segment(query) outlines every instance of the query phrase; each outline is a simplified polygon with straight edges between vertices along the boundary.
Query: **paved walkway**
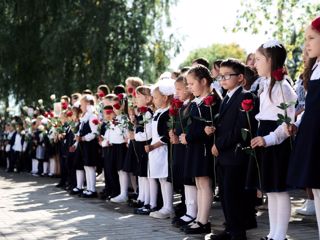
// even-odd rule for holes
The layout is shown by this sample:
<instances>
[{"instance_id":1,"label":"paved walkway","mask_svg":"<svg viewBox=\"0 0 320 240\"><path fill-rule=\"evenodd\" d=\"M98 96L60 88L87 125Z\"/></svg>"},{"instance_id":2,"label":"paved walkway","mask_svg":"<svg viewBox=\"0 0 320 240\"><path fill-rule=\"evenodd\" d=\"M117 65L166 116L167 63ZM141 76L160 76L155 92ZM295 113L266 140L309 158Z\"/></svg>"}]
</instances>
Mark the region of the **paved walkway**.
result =
<instances>
[{"instance_id":1,"label":"paved walkway","mask_svg":"<svg viewBox=\"0 0 320 240\"><path fill-rule=\"evenodd\" d=\"M58 179L42 178L36 178L26 173L16 174L7 174L1 168L0 173L0 239L96 239L103 239L107 240L112 239L140 239L190 239L194 240L203 239L203 236L189 236L172 227L169 220L161 220L153 219L147 216L139 216L131 214L133 210L124 205L118 205L106 202L96 199L83 199L71 196L66 192L54 187ZM289 228L289 239L296 240L300 239L311 240L317 239L317 229L315 217L304 217L293 215ZM268 231L268 221L266 211L261 211L258 218L259 228L248 232L248 239L256 240L265 235ZM215 229L220 228L223 221L220 205L217 202L212 209L212 225ZM294 192L293 209L302 204L303 192Z\"/></svg>"}]
</instances>

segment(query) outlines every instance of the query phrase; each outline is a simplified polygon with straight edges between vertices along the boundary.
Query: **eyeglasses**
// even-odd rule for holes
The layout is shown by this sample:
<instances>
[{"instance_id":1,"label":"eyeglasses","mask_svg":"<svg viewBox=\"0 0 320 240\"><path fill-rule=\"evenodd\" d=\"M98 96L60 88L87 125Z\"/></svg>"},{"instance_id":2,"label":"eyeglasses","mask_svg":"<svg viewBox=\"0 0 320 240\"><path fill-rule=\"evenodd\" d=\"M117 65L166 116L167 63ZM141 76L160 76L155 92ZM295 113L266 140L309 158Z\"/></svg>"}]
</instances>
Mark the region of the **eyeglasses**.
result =
<instances>
[{"instance_id":1,"label":"eyeglasses","mask_svg":"<svg viewBox=\"0 0 320 240\"><path fill-rule=\"evenodd\" d=\"M237 76L241 74L234 73L233 74L219 75L216 77L217 82L218 81L227 80L231 79L232 76Z\"/></svg>"}]
</instances>

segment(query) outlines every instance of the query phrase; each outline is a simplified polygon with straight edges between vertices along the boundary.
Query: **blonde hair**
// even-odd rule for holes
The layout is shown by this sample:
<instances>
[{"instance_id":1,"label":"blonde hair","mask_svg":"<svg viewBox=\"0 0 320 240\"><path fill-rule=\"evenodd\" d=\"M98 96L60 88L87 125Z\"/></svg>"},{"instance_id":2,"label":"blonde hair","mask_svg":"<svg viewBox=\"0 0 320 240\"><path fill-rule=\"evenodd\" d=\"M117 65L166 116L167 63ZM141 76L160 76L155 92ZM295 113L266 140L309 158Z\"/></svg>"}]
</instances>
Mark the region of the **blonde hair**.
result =
<instances>
[{"instance_id":1,"label":"blonde hair","mask_svg":"<svg viewBox=\"0 0 320 240\"><path fill-rule=\"evenodd\" d=\"M125 82L126 85L130 85L129 84L133 86L135 88L136 88L143 85L143 80L141 78L137 77L128 77Z\"/></svg>"}]
</instances>

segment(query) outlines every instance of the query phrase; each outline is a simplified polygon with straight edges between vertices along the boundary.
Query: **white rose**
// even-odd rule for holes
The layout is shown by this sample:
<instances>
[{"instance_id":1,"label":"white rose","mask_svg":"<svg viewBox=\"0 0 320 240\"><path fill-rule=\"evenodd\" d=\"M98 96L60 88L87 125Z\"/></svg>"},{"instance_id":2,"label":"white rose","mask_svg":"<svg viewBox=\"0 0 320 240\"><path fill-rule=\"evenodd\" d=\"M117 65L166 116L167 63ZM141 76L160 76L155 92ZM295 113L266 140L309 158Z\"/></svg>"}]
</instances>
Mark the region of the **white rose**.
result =
<instances>
[{"instance_id":1,"label":"white rose","mask_svg":"<svg viewBox=\"0 0 320 240\"><path fill-rule=\"evenodd\" d=\"M56 95L54 94L53 93L50 97L50 98L53 102L56 98Z\"/></svg>"},{"instance_id":2,"label":"white rose","mask_svg":"<svg viewBox=\"0 0 320 240\"><path fill-rule=\"evenodd\" d=\"M41 99L39 99L38 102L40 105L43 105L43 100Z\"/></svg>"}]
</instances>

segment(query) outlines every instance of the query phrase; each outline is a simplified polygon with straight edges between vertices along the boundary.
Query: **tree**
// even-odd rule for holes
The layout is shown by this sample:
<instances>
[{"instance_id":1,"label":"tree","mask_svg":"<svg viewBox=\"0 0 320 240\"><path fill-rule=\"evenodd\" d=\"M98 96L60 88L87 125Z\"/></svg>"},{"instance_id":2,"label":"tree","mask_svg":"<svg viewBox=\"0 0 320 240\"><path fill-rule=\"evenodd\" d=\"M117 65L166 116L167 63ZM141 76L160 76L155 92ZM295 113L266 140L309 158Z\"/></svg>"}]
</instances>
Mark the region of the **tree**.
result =
<instances>
[{"instance_id":1,"label":"tree","mask_svg":"<svg viewBox=\"0 0 320 240\"><path fill-rule=\"evenodd\" d=\"M170 22L168 10L175 0L162 0L152 1L136 0L132 1L126 0L49 0L45 1L33 0L12 0L0 2L0 20L1 24L0 33L0 100L6 100L9 94L27 104L32 104L41 98L48 102L50 94L54 93L63 95L89 88L93 90L101 83L106 83L111 86L121 83L129 76L138 76L149 81L153 81L165 70L169 63L171 50L174 49L173 54L177 53L179 44L178 40L172 36L164 37L163 30Z\"/></svg>"},{"instance_id":2,"label":"tree","mask_svg":"<svg viewBox=\"0 0 320 240\"><path fill-rule=\"evenodd\" d=\"M216 60L220 59L224 59L232 57L232 58L236 58L240 60L245 60L246 54L244 49L240 48L240 46L236 44L232 43L234 44L213 44L210 46L206 48L200 48L193 51L188 55L185 61L181 64L180 63L180 67L189 66L190 66L193 60L201 57L205 58L211 63Z\"/></svg>"},{"instance_id":3,"label":"tree","mask_svg":"<svg viewBox=\"0 0 320 240\"><path fill-rule=\"evenodd\" d=\"M257 0L242 0L241 4L242 6L237 13L237 21L235 27L231 30L234 32L243 31L255 34L263 31L267 36L275 38L282 42L285 46L288 52L288 59L287 64L291 75L294 79L302 63L301 59L303 42L304 42L304 29L311 20L316 17L316 13L320 10L320 3L311 3L311 1L299 0Z\"/></svg>"}]
</instances>

